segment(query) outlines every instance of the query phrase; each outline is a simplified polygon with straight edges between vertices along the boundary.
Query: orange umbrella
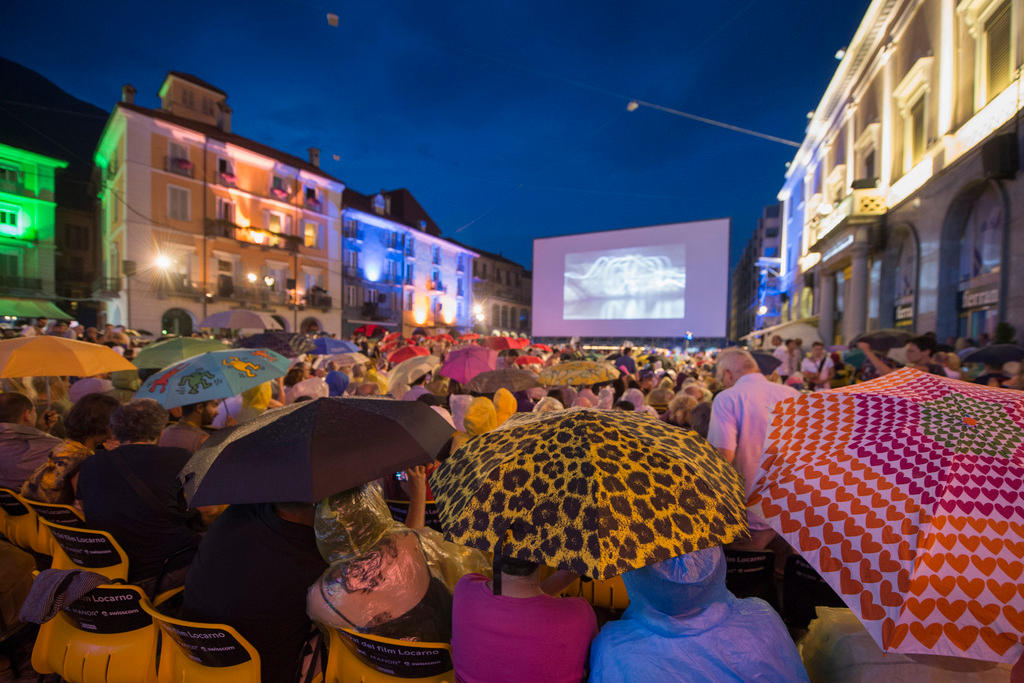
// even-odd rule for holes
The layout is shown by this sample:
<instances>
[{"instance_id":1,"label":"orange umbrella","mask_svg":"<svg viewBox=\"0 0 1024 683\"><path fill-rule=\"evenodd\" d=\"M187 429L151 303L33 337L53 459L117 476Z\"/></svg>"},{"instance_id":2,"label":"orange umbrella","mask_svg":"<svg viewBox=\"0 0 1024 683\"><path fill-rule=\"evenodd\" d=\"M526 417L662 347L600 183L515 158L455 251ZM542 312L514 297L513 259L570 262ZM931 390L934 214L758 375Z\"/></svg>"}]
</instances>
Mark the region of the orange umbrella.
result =
<instances>
[{"instance_id":1,"label":"orange umbrella","mask_svg":"<svg viewBox=\"0 0 1024 683\"><path fill-rule=\"evenodd\" d=\"M516 365L542 364L545 362L540 357L527 355L528 356L521 356L517 357L514 361Z\"/></svg>"},{"instance_id":2,"label":"orange umbrella","mask_svg":"<svg viewBox=\"0 0 1024 683\"><path fill-rule=\"evenodd\" d=\"M417 356L430 356L429 350L420 346L411 345L402 347L390 354L387 358L388 362L392 364L396 364Z\"/></svg>"},{"instance_id":3,"label":"orange umbrella","mask_svg":"<svg viewBox=\"0 0 1024 683\"><path fill-rule=\"evenodd\" d=\"M61 376L87 377L110 372L136 369L134 365L107 346L52 336L38 336L17 338L0 341L0 377Z\"/></svg>"}]
</instances>

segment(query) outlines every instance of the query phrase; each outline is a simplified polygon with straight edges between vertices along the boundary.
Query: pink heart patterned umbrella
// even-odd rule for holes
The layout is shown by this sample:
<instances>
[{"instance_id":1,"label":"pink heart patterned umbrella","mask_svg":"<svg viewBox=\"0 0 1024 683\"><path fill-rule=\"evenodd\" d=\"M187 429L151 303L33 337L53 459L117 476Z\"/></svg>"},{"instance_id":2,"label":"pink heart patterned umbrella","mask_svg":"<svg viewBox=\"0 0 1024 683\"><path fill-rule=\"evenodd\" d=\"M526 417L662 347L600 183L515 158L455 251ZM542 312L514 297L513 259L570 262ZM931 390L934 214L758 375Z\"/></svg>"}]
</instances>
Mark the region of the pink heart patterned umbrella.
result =
<instances>
[{"instance_id":1,"label":"pink heart patterned umbrella","mask_svg":"<svg viewBox=\"0 0 1024 683\"><path fill-rule=\"evenodd\" d=\"M1013 663L1024 653L1024 443L1024 392L990 388L904 368L868 383L805 395L778 403L766 440L762 476L747 503L822 574L884 650L950 656Z\"/></svg>"}]
</instances>

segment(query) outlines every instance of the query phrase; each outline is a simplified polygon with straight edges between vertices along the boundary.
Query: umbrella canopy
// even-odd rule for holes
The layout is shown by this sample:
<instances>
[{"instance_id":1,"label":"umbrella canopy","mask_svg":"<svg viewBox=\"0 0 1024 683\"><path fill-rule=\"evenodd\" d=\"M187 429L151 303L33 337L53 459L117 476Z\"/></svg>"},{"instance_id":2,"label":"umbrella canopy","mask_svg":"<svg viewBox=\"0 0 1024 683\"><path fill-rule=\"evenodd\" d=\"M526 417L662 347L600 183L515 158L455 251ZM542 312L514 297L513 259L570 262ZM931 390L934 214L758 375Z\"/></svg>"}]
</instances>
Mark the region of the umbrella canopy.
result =
<instances>
[{"instance_id":1,"label":"umbrella canopy","mask_svg":"<svg viewBox=\"0 0 1024 683\"><path fill-rule=\"evenodd\" d=\"M312 342L313 346L312 353L320 355L330 355L335 354L360 352L361 348L352 341L336 339L328 337L317 337Z\"/></svg>"},{"instance_id":2,"label":"umbrella canopy","mask_svg":"<svg viewBox=\"0 0 1024 683\"><path fill-rule=\"evenodd\" d=\"M137 353L134 359L135 367L142 368L160 369L175 363L205 352L225 349L225 344L217 340L185 337L178 337L164 340L146 346Z\"/></svg>"},{"instance_id":3,"label":"umbrella canopy","mask_svg":"<svg viewBox=\"0 0 1024 683\"><path fill-rule=\"evenodd\" d=\"M198 327L204 328L253 329L280 330L281 326L271 315L245 309L234 309L213 314L199 323Z\"/></svg>"},{"instance_id":4,"label":"umbrella canopy","mask_svg":"<svg viewBox=\"0 0 1024 683\"><path fill-rule=\"evenodd\" d=\"M381 340L381 342L389 342L393 340L400 340L402 336L400 332L391 332L384 336Z\"/></svg>"},{"instance_id":5,"label":"umbrella canopy","mask_svg":"<svg viewBox=\"0 0 1024 683\"><path fill-rule=\"evenodd\" d=\"M428 341L455 343L456 340L449 334L440 334L428 337Z\"/></svg>"},{"instance_id":6,"label":"umbrella canopy","mask_svg":"<svg viewBox=\"0 0 1024 683\"><path fill-rule=\"evenodd\" d=\"M766 375L770 375L781 365L782 361L771 353L760 351L753 351L751 354L756 362L760 373Z\"/></svg>"},{"instance_id":7,"label":"umbrella canopy","mask_svg":"<svg viewBox=\"0 0 1024 683\"><path fill-rule=\"evenodd\" d=\"M380 326L372 324L368 324L355 328L354 335L360 335L368 337L382 337L387 333L386 329Z\"/></svg>"},{"instance_id":8,"label":"umbrella canopy","mask_svg":"<svg viewBox=\"0 0 1024 683\"><path fill-rule=\"evenodd\" d=\"M435 471L430 480L447 538L457 543L488 551L504 545L503 555L532 561L602 579L707 547L727 543L744 534L747 528L741 477L704 440L644 414L586 409L556 412L515 414L498 428L470 440Z\"/></svg>"},{"instance_id":9,"label":"umbrella canopy","mask_svg":"<svg viewBox=\"0 0 1024 683\"><path fill-rule=\"evenodd\" d=\"M324 358L320 364L323 364L329 361L334 361L338 366L355 365L361 365L371 361L369 358L360 352L355 352L351 353L344 353L332 355Z\"/></svg>"},{"instance_id":10,"label":"umbrella canopy","mask_svg":"<svg viewBox=\"0 0 1024 683\"><path fill-rule=\"evenodd\" d=\"M778 403L767 438L762 477L748 502L824 577L863 623L882 649L1014 663L1024 651L1021 640L1024 591L1019 591L1024 559L1024 393L975 385L904 368L876 380L840 389L804 395Z\"/></svg>"},{"instance_id":11,"label":"umbrella canopy","mask_svg":"<svg viewBox=\"0 0 1024 683\"><path fill-rule=\"evenodd\" d=\"M0 341L0 377L61 376L71 376L84 377L122 370L135 370L135 366L109 347L55 336L17 337Z\"/></svg>"},{"instance_id":12,"label":"umbrella canopy","mask_svg":"<svg viewBox=\"0 0 1024 683\"><path fill-rule=\"evenodd\" d=\"M312 352L314 347L312 342L304 335L295 333L277 332L266 332L259 334L253 335L239 339L233 344L237 348L266 348L288 358L295 358L303 354Z\"/></svg>"},{"instance_id":13,"label":"umbrella canopy","mask_svg":"<svg viewBox=\"0 0 1024 683\"><path fill-rule=\"evenodd\" d=\"M209 438L178 474L191 506L293 501L316 502L328 496L414 466L431 463L446 447L454 431L450 424L426 404L385 399L329 397L311 400L269 411L233 429L222 430Z\"/></svg>"},{"instance_id":14,"label":"umbrella canopy","mask_svg":"<svg viewBox=\"0 0 1024 683\"><path fill-rule=\"evenodd\" d=\"M505 368L505 369L489 371L478 374L467 383L466 388L472 392L484 394L494 393L501 388L505 388L512 392L524 390L540 386L536 375L532 372L516 368Z\"/></svg>"},{"instance_id":15,"label":"umbrella canopy","mask_svg":"<svg viewBox=\"0 0 1024 683\"><path fill-rule=\"evenodd\" d=\"M1015 344L993 344L967 354L962 359L962 363L977 363L1000 366L1006 363L1018 361L1024 359L1024 348Z\"/></svg>"},{"instance_id":16,"label":"umbrella canopy","mask_svg":"<svg viewBox=\"0 0 1024 683\"><path fill-rule=\"evenodd\" d=\"M521 366L528 365L542 365L545 361L541 358L536 356L527 355L525 356L520 356L515 359L514 363Z\"/></svg>"},{"instance_id":17,"label":"umbrella canopy","mask_svg":"<svg viewBox=\"0 0 1024 683\"><path fill-rule=\"evenodd\" d=\"M459 339L463 341L471 341L476 340L481 338L481 335L474 333L467 333L459 336Z\"/></svg>"},{"instance_id":18,"label":"umbrella canopy","mask_svg":"<svg viewBox=\"0 0 1024 683\"><path fill-rule=\"evenodd\" d=\"M496 336L491 336L483 338L482 344L488 348L498 351L519 348L516 344L516 340L508 337Z\"/></svg>"},{"instance_id":19,"label":"umbrella canopy","mask_svg":"<svg viewBox=\"0 0 1024 683\"><path fill-rule=\"evenodd\" d=\"M228 349L200 354L170 366L148 378L136 393L135 398L152 398L168 409L179 406L232 397L265 382L285 375L289 367L289 359L268 349Z\"/></svg>"},{"instance_id":20,"label":"umbrella canopy","mask_svg":"<svg viewBox=\"0 0 1024 683\"><path fill-rule=\"evenodd\" d=\"M423 347L414 345L410 345L402 347L388 355L386 360L394 366L404 361L417 356L427 356L431 355L429 350Z\"/></svg>"},{"instance_id":21,"label":"umbrella canopy","mask_svg":"<svg viewBox=\"0 0 1024 683\"><path fill-rule=\"evenodd\" d=\"M530 348L548 353L552 353L552 348L546 344L536 343L530 344Z\"/></svg>"},{"instance_id":22,"label":"umbrella canopy","mask_svg":"<svg viewBox=\"0 0 1024 683\"><path fill-rule=\"evenodd\" d=\"M388 391L403 385L409 385L414 381L428 374L441 364L440 358L432 355L425 356L415 356L399 363L388 372Z\"/></svg>"},{"instance_id":23,"label":"umbrella canopy","mask_svg":"<svg viewBox=\"0 0 1024 683\"><path fill-rule=\"evenodd\" d=\"M593 361L565 361L553 366L543 369L539 376L540 382L546 386L578 385L590 385L619 378L620 372L609 363Z\"/></svg>"},{"instance_id":24,"label":"umbrella canopy","mask_svg":"<svg viewBox=\"0 0 1024 683\"><path fill-rule=\"evenodd\" d=\"M855 338L850 344L851 349L856 349L859 342L867 342L874 351L884 351L904 346L909 340L915 336L913 332L900 329L883 329L862 334Z\"/></svg>"},{"instance_id":25,"label":"umbrella canopy","mask_svg":"<svg viewBox=\"0 0 1024 683\"><path fill-rule=\"evenodd\" d=\"M441 375L448 377L462 384L466 384L479 374L494 370L497 363L497 353L493 350L478 346L468 346L449 353L440 371Z\"/></svg>"}]
</instances>

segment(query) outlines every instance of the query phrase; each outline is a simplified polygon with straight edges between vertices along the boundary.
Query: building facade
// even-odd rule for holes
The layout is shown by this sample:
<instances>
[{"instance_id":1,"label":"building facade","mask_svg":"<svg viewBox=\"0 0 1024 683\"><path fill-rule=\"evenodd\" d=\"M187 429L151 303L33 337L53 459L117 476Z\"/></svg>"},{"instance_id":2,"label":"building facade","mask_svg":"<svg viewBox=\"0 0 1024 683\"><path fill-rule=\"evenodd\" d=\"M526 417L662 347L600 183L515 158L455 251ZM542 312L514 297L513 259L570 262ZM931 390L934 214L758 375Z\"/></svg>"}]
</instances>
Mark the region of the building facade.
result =
<instances>
[{"instance_id":1,"label":"building facade","mask_svg":"<svg viewBox=\"0 0 1024 683\"><path fill-rule=\"evenodd\" d=\"M319 168L319 150L310 147L308 161L232 133L227 93L191 75L170 71L159 90L160 108L147 108L134 104L134 88L126 86L106 125L95 154L95 180L99 194L102 274L93 290L105 300L105 321L157 333L190 334L207 315L234 308L253 308L270 314L287 330L341 333L341 197L345 185Z\"/></svg>"},{"instance_id":2,"label":"building facade","mask_svg":"<svg viewBox=\"0 0 1024 683\"><path fill-rule=\"evenodd\" d=\"M441 231L408 190L382 191L371 197L346 188L343 194L342 212L343 226L342 256L344 284L344 334L351 335L357 327L366 324L376 324L407 335L419 328L431 334L468 330L471 326L473 282L470 274L476 254L474 250L441 237Z\"/></svg>"},{"instance_id":3,"label":"building facade","mask_svg":"<svg viewBox=\"0 0 1024 683\"><path fill-rule=\"evenodd\" d=\"M781 204L772 204L765 207L758 221L757 227L733 273L730 330L730 338L738 339L750 333L779 323L787 293L783 290L780 276L782 240L781 235Z\"/></svg>"},{"instance_id":4,"label":"building facade","mask_svg":"<svg viewBox=\"0 0 1024 683\"><path fill-rule=\"evenodd\" d=\"M57 171L67 167L67 162L24 149L0 143L0 297L4 297L0 306L0 315L21 318L41 316L48 317L61 313L50 303L55 297L55 232L56 212L55 189Z\"/></svg>"},{"instance_id":5,"label":"building facade","mask_svg":"<svg viewBox=\"0 0 1024 683\"><path fill-rule=\"evenodd\" d=\"M789 296L783 311L784 319L816 318L825 342L844 342L866 330L898 326L936 332L940 339L991 333L1000 320L1024 326L1024 182L1019 175L1021 142L1016 126L1024 100L1024 79L1020 78L1024 52L1024 0L877 0L873 1L809 122L806 138L789 167L779 198L783 203L783 248L781 274Z\"/></svg>"},{"instance_id":6,"label":"building facade","mask_svg":"<svg viewBox=\"0 0 1024 683\"><path fill-rule=\"evenodd\" d=\"M476 331L481 334L504 333L530 334L532 322L532 273L523 266L500 255L478 249L479 257L473 262L473 312Z\"/></svg>"}]
</instances>

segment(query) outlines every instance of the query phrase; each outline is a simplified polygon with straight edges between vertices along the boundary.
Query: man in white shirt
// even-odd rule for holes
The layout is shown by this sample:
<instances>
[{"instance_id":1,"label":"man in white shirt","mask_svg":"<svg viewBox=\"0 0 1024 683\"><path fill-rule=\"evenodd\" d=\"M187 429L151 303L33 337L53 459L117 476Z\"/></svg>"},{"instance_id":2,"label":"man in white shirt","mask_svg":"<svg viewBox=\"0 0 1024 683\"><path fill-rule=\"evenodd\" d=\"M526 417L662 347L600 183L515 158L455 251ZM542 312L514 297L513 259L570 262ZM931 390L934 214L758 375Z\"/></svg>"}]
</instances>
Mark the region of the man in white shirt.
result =
<instances>
[{"instance_id":1,"label":"man in white shirt","mask_svg":"<svg viewBox=\"0 0 1024 683\"><path fill-rule=\"evenodd\" d=\"M833 361L825 352L824 343L815 341L812 345L811 355L802 361L800 368L808 387L816 391L830 388L830 383L834 376L835 370Z\"/></svg>"},{"instance_id":2,"label":"man in white shirt","mask_svg":"<svg viewBox=\"0 0 1024 683\"><path fill-rule=\"evenodd\" d=\"M744 479L745 495L749 497L758 478L766 433L771 420L774 406L778 401L800 395L795 389L768 381L759 371L756 361L747 351L736 347L723 350L717 358L717 379L726 387L713 401L709 430L707 439L711 445L717 448L722 457L732 464ZM765 549L776 534L762 518L748 512L751 539L734 545L743 549Z\"/></svg>"}]
</instances>

